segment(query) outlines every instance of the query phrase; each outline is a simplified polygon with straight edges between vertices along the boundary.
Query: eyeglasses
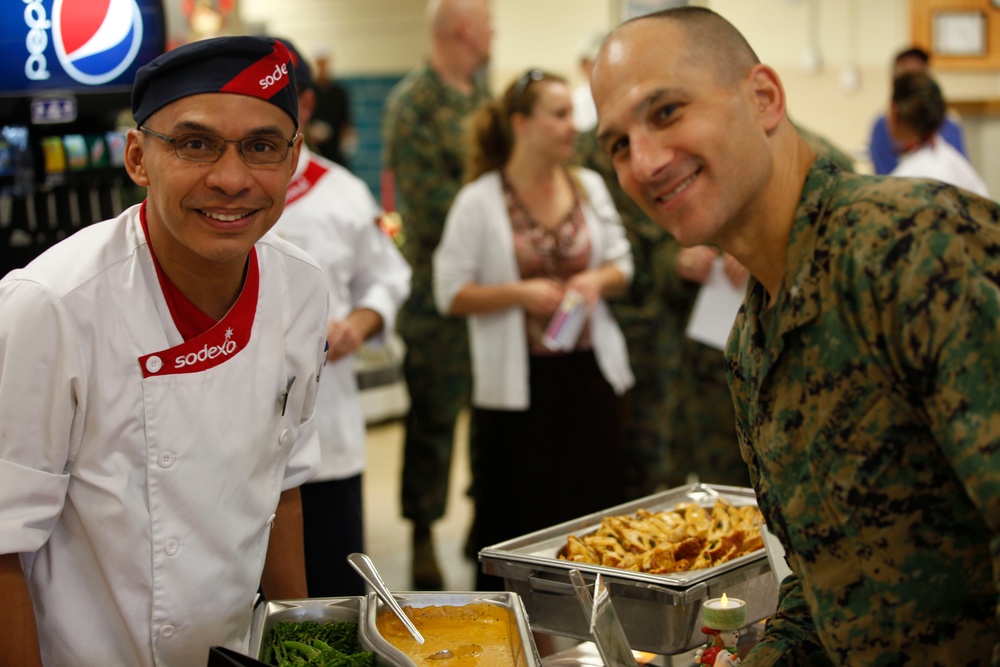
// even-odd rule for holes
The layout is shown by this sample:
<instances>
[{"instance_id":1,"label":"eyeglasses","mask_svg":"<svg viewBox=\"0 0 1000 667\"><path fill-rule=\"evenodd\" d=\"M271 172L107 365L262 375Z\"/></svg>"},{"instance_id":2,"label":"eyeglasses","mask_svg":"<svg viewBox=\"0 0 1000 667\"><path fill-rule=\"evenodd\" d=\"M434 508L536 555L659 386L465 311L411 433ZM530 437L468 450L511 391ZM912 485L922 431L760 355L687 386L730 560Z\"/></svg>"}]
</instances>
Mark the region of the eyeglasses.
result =
<instances>
[{"instance_id":1,"label":"eyeglasses","mask_svg":"<svg viewBox=\"0 0 1000 667\"><path fill-rule=\"evenodd\" d=\"M541 80L545 78L546 74L542 69L531 69L526 72L517 80L511 96L511 109L516 110L530 84Z\"/></svg>"},{"instance_id":2,"label":"eyeglasses","mask_svg":"<svg viewBox=\"0 0 1000 667\"><path fill-rule=\"evenodd\" d=\"M215 162L220 159L228 143L237 143L242 159L249 164L271 164L283 161L294 144L297 134L287 141L284 137L258 136L248 137L238 140L227 140L217 135L193 133L170 137L141 126L139 130L172 145L177 157L185 160L199 162Z\"/></svg>"}]
</instances>

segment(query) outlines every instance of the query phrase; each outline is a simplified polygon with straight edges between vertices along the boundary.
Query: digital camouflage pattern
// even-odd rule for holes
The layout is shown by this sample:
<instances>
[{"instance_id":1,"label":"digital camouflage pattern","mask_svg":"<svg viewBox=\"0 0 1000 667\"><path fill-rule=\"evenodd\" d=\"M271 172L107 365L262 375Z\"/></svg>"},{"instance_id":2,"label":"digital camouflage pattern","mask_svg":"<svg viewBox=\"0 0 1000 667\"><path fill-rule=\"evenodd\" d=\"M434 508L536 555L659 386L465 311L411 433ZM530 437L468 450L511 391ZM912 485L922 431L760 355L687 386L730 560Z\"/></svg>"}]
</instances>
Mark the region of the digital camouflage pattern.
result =
<instances>
[{"instance_id":1,"label":"digital camouflage pattern","mask_svg":"<svg viewBox=\"0 0 1000 667\"><path fill-rule=\"evenodd\" d=\"M404 517L426 526L444 514L456 418L469 401L471 382L466 319L440 317L434 304L432 289L432 254L439 241L449 207L462 184L465 148L464 122L467 116L490 96L484 87L478 86L470 96L448 88L430 67L424 66L412 72L392 90L387 101L383 127L386 166L393 172L403 230L402 252L413 270L411 295L398 316L397 330L407 346L403 369L412 403L406 419L402 497Z\"/></svg>"},{"instance_id":2,"label":"digital camouflage pattern","mask_svg":"<svg viewBox=\"0 0 1000 667\"><path fill-rule=\"evenodd\" d=\"M741 446L767 523L784 544L794 574L782 589L782 614L769 622L763 644L746 660L747 667L787 662L782 651L810 637L822 644L833 664L894 665L988 665L999 638L995 574L1000 544L1000 390L1000 208L996 203L934 181L848 175L819 157L808 175L792 227L782 288L770 309L763 286L754 281L730 339L727 355Z\"/></svg>"}]
</instances>

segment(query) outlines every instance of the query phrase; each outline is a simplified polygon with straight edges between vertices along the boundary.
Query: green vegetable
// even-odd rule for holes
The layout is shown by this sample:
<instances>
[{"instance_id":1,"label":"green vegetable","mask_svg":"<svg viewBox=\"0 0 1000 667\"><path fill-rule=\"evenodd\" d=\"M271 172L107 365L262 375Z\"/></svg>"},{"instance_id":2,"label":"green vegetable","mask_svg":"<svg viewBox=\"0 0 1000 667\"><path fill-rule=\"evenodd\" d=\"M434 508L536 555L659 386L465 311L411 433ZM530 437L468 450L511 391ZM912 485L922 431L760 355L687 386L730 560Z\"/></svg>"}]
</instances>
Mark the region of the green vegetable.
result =
<instances>
[{"instance_id":1,"label":"green vegetable","mask_svg":"<svg viewBox=\"0 0 1000 667\"><path fill-rule=\"evenodd\" d=\"M336 621L321 623L314 621L293 622L285 621L277 623L271 633L268 657L277 667L376 667L377 661L375 653L363 651L358 635L357 623L349 621Z\"/></svg>"}]
</instances>

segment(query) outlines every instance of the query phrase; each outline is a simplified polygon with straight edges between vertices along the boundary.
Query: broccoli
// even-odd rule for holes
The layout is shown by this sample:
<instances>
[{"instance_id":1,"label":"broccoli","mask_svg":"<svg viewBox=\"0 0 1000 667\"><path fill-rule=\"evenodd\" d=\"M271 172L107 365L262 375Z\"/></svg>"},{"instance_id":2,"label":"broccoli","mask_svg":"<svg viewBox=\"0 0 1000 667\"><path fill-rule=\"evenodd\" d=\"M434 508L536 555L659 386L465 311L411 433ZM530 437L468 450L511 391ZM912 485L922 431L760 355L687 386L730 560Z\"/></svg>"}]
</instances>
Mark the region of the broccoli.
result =
<instances>
[{"instance_id":1,"label":"broccoli","mask_svg":"<svg viewBox=\"0 0 1000 667\"><path fill-rule=\"evenodd\" d=\"M295 622L285 621L277 623L271 633L268 656L277 667L376 667L377 661L375 653L363 651L358 635L357 623L349 621L337 621L322 623L311 621Z\"/></svg>"}]
</instances>

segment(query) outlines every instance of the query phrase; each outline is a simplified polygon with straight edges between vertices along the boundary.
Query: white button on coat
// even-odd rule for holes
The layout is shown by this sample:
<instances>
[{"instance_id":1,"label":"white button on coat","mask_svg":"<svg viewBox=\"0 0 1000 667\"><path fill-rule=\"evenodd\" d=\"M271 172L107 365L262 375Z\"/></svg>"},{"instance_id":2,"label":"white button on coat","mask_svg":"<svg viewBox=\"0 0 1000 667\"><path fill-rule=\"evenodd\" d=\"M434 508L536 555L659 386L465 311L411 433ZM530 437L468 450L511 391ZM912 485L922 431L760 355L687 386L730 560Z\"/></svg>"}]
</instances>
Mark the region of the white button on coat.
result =
<instances>
[{"instance_id":1,"label":"white button on coat","mask_svg":"<svg viewBox=\"0 0 1000 667\"><path fill-rule=\"evenodd\" d=\"M176 554L179 550L179 542L175 539L168 539L164 544L164 551L168 556L172 556Z\"/></svg>"},{"instance_id":2,"label":"white button on coat","mask_svg":"<svg viewBox=\"0 0 1000 667\"><path fill-rule=\"evenodd\" d=\"M151 373L157 373L163 366L163 362L159 357L154 355L149 357L146 361L146 370Z\"/></svg>"},{"instance_id":3,"label":"white button on coat","mask_svg":"<svg viewBox=\"0 0 1000 667\"><path fill-rule=\"evenodd\" d=\"M162 452L159 457L158 462L161 468L169 468L175 463L176 459L175 455L170 452Z\"/></svg>"}]
</instances>

